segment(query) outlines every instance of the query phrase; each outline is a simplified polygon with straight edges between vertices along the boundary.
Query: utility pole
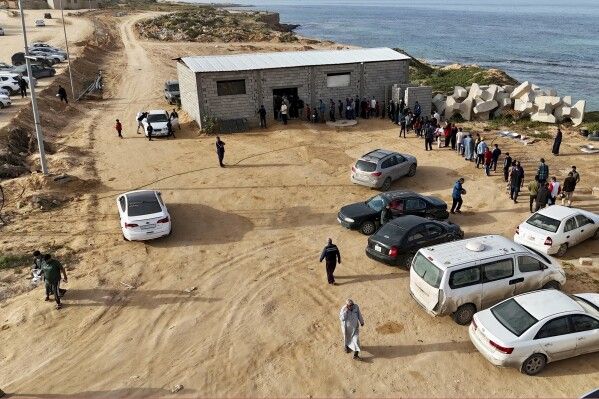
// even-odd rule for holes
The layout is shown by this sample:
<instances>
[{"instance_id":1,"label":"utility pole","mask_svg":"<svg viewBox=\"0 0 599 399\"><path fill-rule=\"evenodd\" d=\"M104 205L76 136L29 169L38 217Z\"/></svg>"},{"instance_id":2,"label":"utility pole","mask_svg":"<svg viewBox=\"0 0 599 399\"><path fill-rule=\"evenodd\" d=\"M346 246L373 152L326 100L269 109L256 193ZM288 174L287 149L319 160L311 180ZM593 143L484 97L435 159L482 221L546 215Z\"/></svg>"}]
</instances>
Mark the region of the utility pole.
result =
<instances>
[{"instance_id":1,"label":"utility pole","mask_svg":"<svg viewBox=\"0 0 599 399\"><path fill-rule=\"evenodd\" d=\"M60 5L62 20L63 29L64 33L65 43L67 55L68 64L70 81L71 88L73 101L77 100L76 99L74 88L72 73L71 64L71 59L69 51L67 36L66 31L66 27L64 17L64 12L62 0L60 0Z\"/></svg>"},{"instance_id":2,"label":"utility pole","mask_svg":"<svg viewBox=\"0 0 599 399\"><path fill-rule=\"evenodd\" d=\"M35 90L33 83L31 65L27 40L23 5L22 4L22 0L18 0L21 19L24 44L25 59L27 71L30 83L30 89L31 101L38 146L40 157L40 162L43 175L48 175L48 170L46 162L44 145L43 136L37 104Z\"/></svg>"}]
</instances>

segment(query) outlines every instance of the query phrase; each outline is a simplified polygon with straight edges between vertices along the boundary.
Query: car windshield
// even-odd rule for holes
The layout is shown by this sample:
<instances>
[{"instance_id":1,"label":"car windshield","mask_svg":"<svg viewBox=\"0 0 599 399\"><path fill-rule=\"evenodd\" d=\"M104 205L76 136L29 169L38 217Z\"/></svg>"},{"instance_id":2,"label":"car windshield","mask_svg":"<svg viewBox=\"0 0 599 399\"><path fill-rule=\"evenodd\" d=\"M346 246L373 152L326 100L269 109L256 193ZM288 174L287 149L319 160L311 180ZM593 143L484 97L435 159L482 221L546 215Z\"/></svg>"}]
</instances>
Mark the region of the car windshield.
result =
<instances>
[{"instance_id":1,"label":"car windshield","mask_svg":"<svg viewBox=\"0 0 599 399\"><path fill-rule=\"evenodd\" d=\"M147 120L149 123L160 122L166 122L168 121L168 117L167 119L166 114L150 114L147 116Z\"/></svg>"},{"instance_id":2,"label":"car windshield","mask_svg":"<svg viewBox=\"0 0 599 399\"><path fill-rule=\"evenodd\" d=\"M378 195L365 202L372 209L377 212L383 211L382 210L386 204L386 202L382 196Z\"/></svg>"},{"instance_id":3,"label":"car windshield","mask_svg":"<svg viewBox=\"0 0 599 399\"><path fill-rule=\"evenodd\" d=\"M423 255L419 252L414 259L412 263L412 268L415 273L423 279L426 283L435 288L438 288L440 284L442 276L442 271L438 268L430 261Z\"/></svg>"},{"instance_id":4,"label":"car windshield","mask_svg":"<svg viewBox=\"0 0 599 399\"><path fill-rule=\"evenodd\" d=\"M168 86L168 90L171 91L179 91L179 84L169 84Z\"/></svg>"},{"instance_id":5,"label":"car windshield","mask_svg":"<svg viewBox=\"0 0 599 399\"><path fill-rule=\"evenodd\" d=\"M491 312L495 317L504 327L515 335L520 336L531 327L539 321L529 313L514 299L509 299L491 308Z\"/></svg>"},{"instance_id":6,"label":"car windshield","mask_svg":"<svg viewBox=\"0 0 599 399\"><path fill-rule=\"evenodd\" d=\"M376 170L376 163L369 162L361 160L358 160L355 165L356 169L366 172L372 172Z\"/></svg>"},{"instance_id":7,"label":"car windshield","mask_svg":"<svg viewBox=\"0 0 599 399\"><path fill-rule=\"evenodd\" d=\"M586 312L594 315L594 316L599 318L599 308L598 306L583 298L575 295L569 295L572 299L578 303Z\"/></svg>"},{"instance_id":8,"label":"car windshield","mask_svg":"<svg viewBox=\"0 0 599 399\"><path fill-rule=\"evenodd\" d=\"M139 193L127 196L128 204L128 216L139 216L153 214L158 213L163 211L156 197L156 195L152 192L147 193Z\"/></svg>"},{"instance_id":9,"label":"car windshield","mask_svg":"<svg viewBox=\"0 0 599 399\"><path fill-rule=\"evenodd\" d=\"M529 218L526 223L543 230L555 233L558 229L561 222L560 221L541 214L536 213Z\"/></svg>"}]
</instances>

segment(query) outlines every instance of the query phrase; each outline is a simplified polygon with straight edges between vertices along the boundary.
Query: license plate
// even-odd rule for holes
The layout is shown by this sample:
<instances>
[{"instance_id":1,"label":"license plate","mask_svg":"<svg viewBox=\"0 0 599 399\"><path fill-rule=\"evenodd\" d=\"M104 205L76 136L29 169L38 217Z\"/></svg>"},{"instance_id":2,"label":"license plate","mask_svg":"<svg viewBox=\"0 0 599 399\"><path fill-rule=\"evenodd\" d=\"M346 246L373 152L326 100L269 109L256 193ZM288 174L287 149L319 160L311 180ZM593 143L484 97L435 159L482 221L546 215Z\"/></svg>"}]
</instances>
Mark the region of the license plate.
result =
<instances>
[{"instance_id":1,"label":"license plate","mask_svg":"<svg viewBox=\"0 0 599 399\"><path fill-rule=\"evenodd\" d=\"M382 252L382 248L378 245L375 245L374 248L376 251L381 252Z\"/></svg>"},{"instance_id":2,"label":"license plate","mask_svg":"<svg viewBox=\"0 0 599 399\"><path fill-rule=\"evenodd\" d=\"M150 230L155 228L155 225L153 224L151 225L143 225L140 227L142 231L143 230Z\"/></svg>"},{"instance_id":3,"label":"license plate","mask_svg":"<svg viewBox=\"0 0 599 399\"><path fill-rule=\"evenodd\" d=\"M533 241L535 241L535 237L533 236L528 236L528 238L527 236L528 240Z\"/></svg>"}]
</instances>

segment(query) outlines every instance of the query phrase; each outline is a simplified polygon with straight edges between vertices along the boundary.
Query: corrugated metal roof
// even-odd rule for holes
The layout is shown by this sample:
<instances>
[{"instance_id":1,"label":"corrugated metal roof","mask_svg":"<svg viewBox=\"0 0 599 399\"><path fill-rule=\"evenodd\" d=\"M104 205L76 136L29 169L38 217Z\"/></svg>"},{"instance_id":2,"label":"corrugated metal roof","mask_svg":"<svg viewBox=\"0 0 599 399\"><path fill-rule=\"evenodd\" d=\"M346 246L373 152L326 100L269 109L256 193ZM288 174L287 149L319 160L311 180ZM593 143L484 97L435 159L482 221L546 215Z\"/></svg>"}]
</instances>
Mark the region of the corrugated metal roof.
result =
<instances>
[{"instance_id":1,"label":"corrugated metal roof","mask_svg":"<svg viewBox=\"0 0 599 399\"><path fill-rule=\"evenodd\" d=\"M180 59L194 72L217 72L240 71L308 66L331 65L374 62L406 60L411 58L389 48L369 48L367 49L332 50L303 51L256 53L252 53L227 55L184 57Z\"/></svg>"}]
</instances>

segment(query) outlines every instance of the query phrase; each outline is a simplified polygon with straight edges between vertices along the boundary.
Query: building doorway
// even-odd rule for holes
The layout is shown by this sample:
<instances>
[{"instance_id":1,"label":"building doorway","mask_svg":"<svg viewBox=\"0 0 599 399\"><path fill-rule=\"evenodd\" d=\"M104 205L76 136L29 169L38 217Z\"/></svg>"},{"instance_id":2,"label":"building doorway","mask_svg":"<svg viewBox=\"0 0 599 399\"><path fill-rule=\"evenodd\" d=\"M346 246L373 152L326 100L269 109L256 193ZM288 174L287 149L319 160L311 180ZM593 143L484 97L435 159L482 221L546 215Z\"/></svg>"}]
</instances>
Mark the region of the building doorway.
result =
<instances>
[{"instance_id":1,"label":"building doorway","mask_svg":"<svg viewBox=\"0 0 599 399\"><path fill-rule=\"evenodd\" d=\"M273 89L273 111L275 119L279 119L279 112L282 104L285 98L289 102L288 109L288 116L291 118L298 118L298 87L292 87L290 88L285 88Z\"/></svg>"}]
</instances>

